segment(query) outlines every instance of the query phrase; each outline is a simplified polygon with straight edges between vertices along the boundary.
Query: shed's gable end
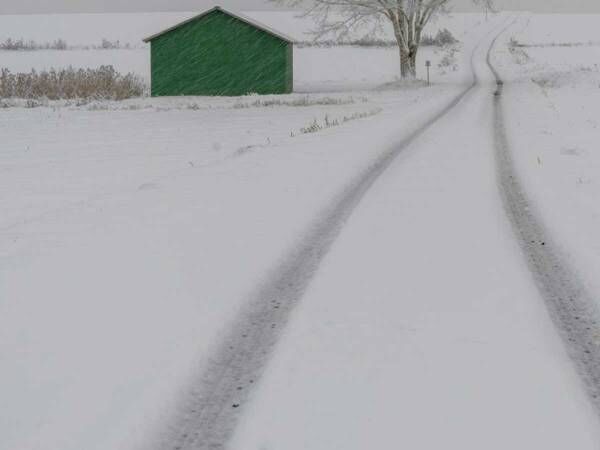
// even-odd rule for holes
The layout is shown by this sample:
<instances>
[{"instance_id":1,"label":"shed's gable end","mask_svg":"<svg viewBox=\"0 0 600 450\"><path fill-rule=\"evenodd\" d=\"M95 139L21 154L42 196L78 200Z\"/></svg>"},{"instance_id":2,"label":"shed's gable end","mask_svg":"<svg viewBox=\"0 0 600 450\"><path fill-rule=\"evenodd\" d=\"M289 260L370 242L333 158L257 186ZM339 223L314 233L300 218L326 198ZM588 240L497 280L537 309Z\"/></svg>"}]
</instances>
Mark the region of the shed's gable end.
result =
<instances>
[{"instance_id":1,"label":"shed's gable end","mask_svg":"<svg viewBox=\"0 0 600 450\"><path fill-rule=\"evenodd\" d=\"M214 9L152 38L151 43L152 67L152 95L243 95L254 92L262 94L286 93L291 91L292 44L219 9Z\"/></svg>"},{"instance_id":2,"label":"shed's gable end","mask_svg":"<svg viewBox=\"0 0 600 450\"><path fill-rule=\"evenodd\" d=\"M257 29L274 36L275 37L292 44L296 43L294 39L259 22L239 13L234 13L219 6L213 8L169 28L142 40L147 43L151 42L157 38L191 22L203 19L206 16L215 12L219 12L252 26Z\"/></svg>"}]
</instances>

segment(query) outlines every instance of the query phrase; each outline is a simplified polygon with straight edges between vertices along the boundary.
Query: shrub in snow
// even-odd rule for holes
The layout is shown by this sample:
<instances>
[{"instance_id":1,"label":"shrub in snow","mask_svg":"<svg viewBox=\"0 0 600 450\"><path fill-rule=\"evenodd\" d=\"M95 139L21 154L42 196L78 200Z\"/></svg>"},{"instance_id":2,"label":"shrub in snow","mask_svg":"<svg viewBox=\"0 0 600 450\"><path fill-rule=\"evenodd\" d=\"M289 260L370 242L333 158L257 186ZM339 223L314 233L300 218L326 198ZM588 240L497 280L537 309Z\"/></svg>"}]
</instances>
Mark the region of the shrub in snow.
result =
<instances>
[{"instance_id":1,"label":"shrub in snow","mask_svg":"<svg viewBox=\"0 0 600 450\"><path fill-rule=\"evenodd\" d=\"M94 48L106 50L110 50L123 49L123 48L128 49L131 47L129 43L123 45L119 40L113 41L111 41L105 38L103 38L99 47L94 47Z\"/></svg>"},{"instance_id":2,"label":"shrub in snow","mask_svg":"<svg viewBox=\"0 0 600 450\"><path fill-rule=\"evenodd\" d=\"M525 46L513 37L511 37L508 46L509 51L517 64L522 65L529 63L530 58L528 54L524 49Z\"/></svg>"},{"instance_id":3,"label":"shrub in snow","mask_svg":"<svg viewBox=\"0 0 600 450\"><path fill-rule=\"evenodd\" d=\"M80 49L81 50L108 50L131 49L132 45L129 43L121 43L119 40L113 41L103 38L99 44L93 45L83 45L71 46L63 39L58 39L51 42L42 43L31 40L17 39L7 38L6 40L0 43L0 50L13 51L53 50L62 50L60 51Z\"/></svg>"},{"instance_id":4,"label":"shrub in snow","mask_svg":"<svg viewBox=\"0 0 600 450\"><path fill-rule=\"evenodd\" d=\"M0 42L0 50L15 51L21 51L25 50L29 51L34 50L67 50L68 46L66 41L62 39L55 40L54 42L46 43L41 44L31 40L26 41L23 39L14 40L8 37L4 42Z\"/></svg>"},{"instance_id":5,"label":"shrub in snow","mask_svg":"<svg viewBox=\"0 0 600 450\"><path fill-rule=\"evenodd\" d=\"M441 59L438 64L438 68L444 73L449 70L453 71L457 71L458 67L457 56L458 48L454 47L446 47L444 55Z\"/></svg>"},{"instance_id":6,"label":"shrub in snow","mask_svg":"<svg viewBox=\"0 0 600 450\"><path fill-rule=\"evenodd\" d=\"M421 41L421 45L426 46L435 46L442 47L457 44L459 41L454 36L448 29L444 28L443 30L439 30L436 36L431 36L427 35L423 36Z\"/></svg>"},{"instance_id":7,"label":"shrub in snow","mask_svg":"<svg viewBox=\"0 0 600 450\"><path fill-rule=\"evenodd\" d=\"M119 73L111 66L102 66L97 69L75 69L71 67L67 69L57 70L53 69L40 72L33 70L29 73L12 73L7 69L1 69L0 74L0 98L13 98L36 99L44 98L49 100L72 99L105 99L118 100L142 96L146 91L146 86L141 78L131 73L124 75Z\"/></svg>"}]
</instances>

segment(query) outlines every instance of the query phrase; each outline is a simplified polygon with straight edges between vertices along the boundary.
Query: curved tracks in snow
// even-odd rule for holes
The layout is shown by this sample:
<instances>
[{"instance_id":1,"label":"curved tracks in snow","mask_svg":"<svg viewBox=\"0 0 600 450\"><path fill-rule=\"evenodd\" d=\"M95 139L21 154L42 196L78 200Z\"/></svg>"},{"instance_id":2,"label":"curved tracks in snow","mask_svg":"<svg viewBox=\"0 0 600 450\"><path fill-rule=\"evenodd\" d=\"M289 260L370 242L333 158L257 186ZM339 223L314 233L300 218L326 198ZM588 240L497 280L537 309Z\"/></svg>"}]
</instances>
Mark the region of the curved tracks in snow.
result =
<instances>
[{"instance_id":1,"label":"curved tracks in snow","mask_svg":"<svg viewBox=\"0 0 600 450\"><path fill-rule=\"evenodd\" d=\"M370 187L404 149L458 105L478 84L475 66L475 58L479 45L473 52L471 59L473 82L430 119L428 123L412 132L403 140L385 152L351 182L324 213L320 215L295 247L255 293L233 322L229 332L209 360L207 368L191 389L185 403L159 445L158 449L189 450L223 449L229 441L254 385L261 375L294 307L298 304L319 266L347 220Z\"/></svg>"},{"instance_id":2,"label":"curved tracks in snow","mask_svg":"<svg viewBox=\"0 0 600 450\"><path fill-rule=\"evenodd\" d=\"M502 97L505 86L503 80L491 61L491 54L495 41L487 55L487 63L496 78L497 89L494 95L495 135L497 174L498 182L504 206L539 290L546 303L553 320L564 340L570 357L574 362L596 409L600 414L600 314L597 303L569 265L549 233L519 181L511 155L504 117Z\"/></svg>"}]
</instances>

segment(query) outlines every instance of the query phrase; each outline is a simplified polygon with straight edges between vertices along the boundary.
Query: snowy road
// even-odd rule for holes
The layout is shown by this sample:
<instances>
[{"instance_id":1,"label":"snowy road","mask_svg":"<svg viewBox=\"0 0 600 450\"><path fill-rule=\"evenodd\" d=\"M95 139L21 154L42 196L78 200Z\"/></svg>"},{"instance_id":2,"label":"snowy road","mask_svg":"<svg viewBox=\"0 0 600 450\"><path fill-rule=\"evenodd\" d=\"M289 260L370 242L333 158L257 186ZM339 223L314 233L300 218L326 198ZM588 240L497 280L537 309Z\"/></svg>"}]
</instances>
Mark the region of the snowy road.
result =
<instances>
[{"instance_id":1,"label":"snowy road","mask_svg":"<svg viewBox=\"0 0 600 450\"><path fill-rule=\"evenodd\" d=\"M224 448L234 433L233 448L324 448L385 448L392 442L426 450L453 442L451 448L515 448L562 448L575 442L577 448L596 448L595 418L517 251L495 190L492 135L494 78L486 66L488 51L508 25L502 23L472 51L473 84L435 115L427 125L413 132L355 179L315 223L295 248L249 301L215 355L167 438L172 449ZM294 308L300 308L265 380L261 378ZM535 418L542 427L561 422L560 431L543 433L530 423ZM489 436L509 427L506 437L489 442ZM396 435L399 422L404 424L402 436ZM418 204L409 198L418 190ZM242 428L236 432L236 424L242 418ZM297 306L304 296L308 305ZM460 254L460 265L452 262Z\"/></svg>"},{"instance_id":2,"label":"snowy road","mask_svg":"<svg viewBox=\"0 0 600 450\"><path fill-rule=\"evenodd\" d=\"M474 62L479 84L447 115L411 143L372 186L335 243L298 308L280 347L248 405L232 444L232 449L357 449L394 447L416 449L597 448L600 438L596 416L548 314L505 217L496 182L493 132L498 119L493 100L497 83L485 62L489 39L476 52ZM526 248L538 277L550 282L544 296L580 294L569 281L556 255L541 254L538 241ZM509 191L508 206L518 227L529 227L522 239L539 238L539 231L523 214L527 206L515 194L512 170L500 159L500 186ZM575 327L569 338L591 340L585 324L576 326L573 315L590 313L586 302L582 308L568 311L567 326ZM578 359L590 353L580 341L575 345ZM594 355L582 365L590 373L596 369Z\"/></svg>"},{"instance_id":3,"label":"snowy road","mask_svg":"<svg viewBox=\"0 0 600 450\"><path fill-rule=\"evenodd\" d=\"M494 110L496 153L498 180L505 208L532 273L554 321L562 336L571 357L577 367L595 407L600 412L600 337L599 333L600 313L597 302L576 270L570 267L568 260L558 246L523 187L512 160L512 151L505 123L506 114L502 99L505 88L505 83L491 61L491 54L488 54L488 63L496 81L497 87L494 100Z\"/></svg>"},{"instance_id":4,"label":"snowy road","mask_svg":"<svg viewBox=\"0 0 600 450\"><path fill-rule=\"evenodd\" d=\"M254 295L233 323L231 332L211 359L210 364L180 416L172 426L174 433L167 436L168 445L177 450L208 449L224 448L234 430L244 406L254 386L261 376L283 328L287 324L290 314L304 294L319 266L347 220L372 185L399 155L420 136L455 108L477 85L475 76L472 84L432 117L427 124L410 133L404 140L385 152L354 180L346 188L323 214L317 218L298 246L292 250L259 290ZM474 50L472 64L476 61Z\"/></svg>"},{"instance_id":5,"label":"snowy road","mask_svg":"<svg viewBox=\"0 0 600 450\"><path fill-rule=\"evenodd\" d=\"M557 32L566 43L594 36L596 21L572 17L569 28L561 25L563 18L520 16L515 27L505 14L443 16L435 26L454 30L462 43L449 49L426 48L420 55L419 70L431 59L433 86L390 83L397 68L395 51L355 48L305 49L298 80L322 94L256 97L151 99L31 108L10 104L0 110L0 408L0 450L147 450L225 448L229 450L499 449L600 449L598 418L580 375L594 397L598 370L597 317L591 296L600 292L596 277L600 264L597 135L597 70L589 66L577 69L588 47L526 49L534 55L551 55L547 68L509 42L553 42ZM70 51L61 55L76 65L100 62L93 53ZM12 55L28 67L44 63L38 51ZM507 81L503 95L493 96L498 85L487 63L491 60ZM82 17L52 19L52 23L79 23ZM356 92L356 85L379 88ZM318 132L302 132L314 123Z\"/></svg>"}]
</instances>

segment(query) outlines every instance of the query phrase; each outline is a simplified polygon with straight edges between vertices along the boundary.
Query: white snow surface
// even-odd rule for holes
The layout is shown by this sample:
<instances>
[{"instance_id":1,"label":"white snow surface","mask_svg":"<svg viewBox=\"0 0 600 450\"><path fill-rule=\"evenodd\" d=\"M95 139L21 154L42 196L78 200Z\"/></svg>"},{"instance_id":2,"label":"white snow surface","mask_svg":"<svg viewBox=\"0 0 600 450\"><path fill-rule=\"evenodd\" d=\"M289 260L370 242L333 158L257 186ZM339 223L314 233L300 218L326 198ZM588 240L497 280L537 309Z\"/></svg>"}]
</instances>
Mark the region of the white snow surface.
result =
<instances>
[{"instance_id":1,"label":"white snow surface","mask_svg":"<svg viewBox=\"0 0 600 450\"><path fill-rule=\"evenodd\" d=\"M0 449L107 449L130 448L169 413L168 405L189 376L202 368L202 360L241 303L326 202L387 143L378 122L372 117L312 135L289 136L315 119L341 117L358 107L254 108L249 109L94 111L66 108L0 109L0 133L3 137L0 159L0 394L4 406L0 413ZM388 124L400 110L415 109L395 131L401 133L427 117L431 109L454 91L451 87L428 90L420 89L393 95L385 115ZM360 105L366 112L374 105Z\"/></svg>"},{"instance_id":2,"label":"white snow surface","mask_svg":"<svg viewBox=\"0 0 600 450\"><path fill-rule=\"evenodd\" d=\"M524 262L502 208L495 179L492 107L493 79L485 66L485 54L478 54L478 74L487 83L469 96L452 114L417 141L403 157L399 158L373 187L346 226L300 306L239 427L232 450L409 448L414 449L596 449L600 442L598 420L588 402Z\"/></svg>"},{"instance_id":3,"label":"white snow surface","mask_svg":"<svg viewBox=\"0 0 600 450\"><path fill-rule=\"evenodd\" d=\"M313 106L252 106L258 100L299 101L305 94L278 97L142 99L118 103L101 102L80 106L60 102L49 107L0 109L0 433L0 450L128 450L145 448L164 423L245 300L312 221L358 172L385 150L425 122L470 82L468 58L475 43L504 18L487 22L467 16L457 71L437 71L434 87L412 86L365 90L394 80L392 51L351 48L306 49L307 63L296 76ZM457 111L458 124L446 118L438 130L427 134L388 171L352 217L292 321L231 446L236 449L492 448L598 449L598 424L520 258L494 188L489 89L480 87ZM61 37L72 43L93 44L103 37L132 43L186 15L142 15L137 26L128 14L105 19L64 16L0 16L2 35L46 41ZM123 71L144 72L144 49L125 51L28 52L24 54L0 52L0 66L13 67L104 64L123 55ZM337 119L380 110L376 115L311 134L298 132L314 120ZM480 52L477 71L489 81ZM551 178L540 179L535 189L553 182ZM593 168L576 166L594 178Z\"/></svg>"},{"instance_id":4,"label":"white snow surface","mask_svg":"<svg viewBox=\"0 0 600 450\"><path fill-rule=\"evenodd\" d=\"M188 382L204 368L205 359L245 299L315 217L351 179L391 144L410 132L462 89L465 79L461 71L447 73L442 82L427 90L422 84L351 93L355 80L330 68L338 94L298 94L276 97L148 99L78 105L59 101L48 107L0 109L0 399L0 449L109 450L143 448L169 417ZM326 117L343 125L306 135L299 131L316 120L324 125ZM364 75L372 87L391 80L384 67ZM314 106L259 106L256 102L280 101ZM343 124L344 117L381 111L378 115ZM51 52L28 52L21 55L35 65L37 55L57 55ZM342 50L348 60L367 53ZM327 83L316 77L317 90L327 90ZM73 51L75 58L101 53ZM317 49L321 61L328 56L324 49Z\"/></svg>"}]
</instances>

